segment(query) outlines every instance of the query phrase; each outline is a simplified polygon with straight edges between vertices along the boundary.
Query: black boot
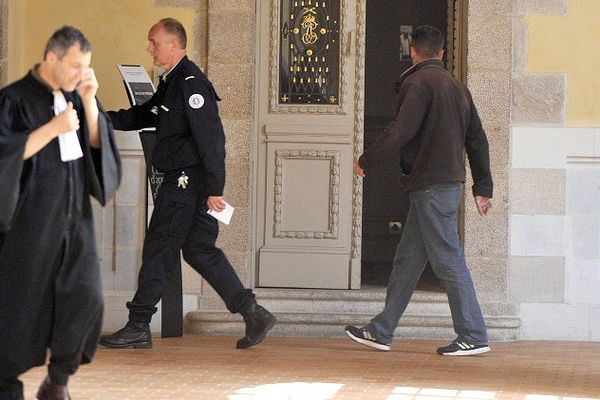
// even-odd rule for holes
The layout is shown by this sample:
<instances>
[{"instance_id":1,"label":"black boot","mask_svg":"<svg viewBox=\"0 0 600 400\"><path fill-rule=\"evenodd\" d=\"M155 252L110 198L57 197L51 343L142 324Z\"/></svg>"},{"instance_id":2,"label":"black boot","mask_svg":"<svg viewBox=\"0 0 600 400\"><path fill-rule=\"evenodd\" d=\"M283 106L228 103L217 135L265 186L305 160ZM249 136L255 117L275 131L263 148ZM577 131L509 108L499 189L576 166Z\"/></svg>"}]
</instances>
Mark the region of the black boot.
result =
<instances>
[{"instance_id":1,"label":"black boot","mask_svg":"<svg viewBox=\"0 0 600 400\"><path fill-rule=\"evenodd\" d=\"M146 349L152 348L152 342L150 329L148 323L129 321L125 326L125 327L117 331L111 335L102 336L100 340L100 345L111 348L126 348L130 347Z\"/></svg>"},{"instance_id":2,"label":"black boot","mask_svg":"<svg viewBox=\"0 0 600 400\"><path fill-rule=\"evenodd\" d=\"M13 379L0 379L0 400L24 400L23 383L15 378Z\"/></svg>"},{"instance_id":3,"label":"black boot","mask_svg":"<svg viewBox=\"0 0 600 400\"><path fill-rule=\"evenodd\" d=\"M63 385L57 384L51 381L47 376L40 386L38 390L36 398L40 400L71 400L67 387L67 385Z\"/></svg>"},{"instance_id":4,"label":"black boot","mask_svg":"<svg viewBox=\"0 0 600 400\"><path fill-rule=\"evenodd\" d=\"M236 343L238 349L248 348L258 344L263 341L267 333L276 323L276 317L260 305L254 303L249 307L241 312L246 325L245 333L247 335Z\"/></svg>"}]
</instances>

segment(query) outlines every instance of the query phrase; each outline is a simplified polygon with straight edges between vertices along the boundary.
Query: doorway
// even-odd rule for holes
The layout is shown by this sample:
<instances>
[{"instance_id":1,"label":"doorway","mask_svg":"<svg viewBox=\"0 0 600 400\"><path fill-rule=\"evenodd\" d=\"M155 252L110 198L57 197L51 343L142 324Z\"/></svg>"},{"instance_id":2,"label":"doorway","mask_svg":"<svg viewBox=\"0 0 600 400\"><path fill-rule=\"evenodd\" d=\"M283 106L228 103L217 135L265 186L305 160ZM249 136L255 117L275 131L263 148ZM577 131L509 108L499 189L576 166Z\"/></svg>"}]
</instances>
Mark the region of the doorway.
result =
<instances>
[{"instance_id":1,"label":"doorway","mask_svg":"<svg viewBox=\"0 0 600 400\"><path fill-rule=\"evenodd\" d=\"M425 24L434 26L443 32L450 43L454 46L455 0L380 0L366 3L365 112L364 144L365 149L381 135L383 130L396 114L401 74L412 65L408 44L414 28ZM398 184L401 174L399 163L390 159L383 167L370 171L369 177L363 181L363 227L361 273L361 281L364 286L386 286L391 270L396 247L400 239L408 210L408 195L402 191ZM428 264L417 286L417 290L443 291L441 284ZM446 43L445 60L448 69L453 70L455 51L449 51Z\"/></svg>"}]
</instances>

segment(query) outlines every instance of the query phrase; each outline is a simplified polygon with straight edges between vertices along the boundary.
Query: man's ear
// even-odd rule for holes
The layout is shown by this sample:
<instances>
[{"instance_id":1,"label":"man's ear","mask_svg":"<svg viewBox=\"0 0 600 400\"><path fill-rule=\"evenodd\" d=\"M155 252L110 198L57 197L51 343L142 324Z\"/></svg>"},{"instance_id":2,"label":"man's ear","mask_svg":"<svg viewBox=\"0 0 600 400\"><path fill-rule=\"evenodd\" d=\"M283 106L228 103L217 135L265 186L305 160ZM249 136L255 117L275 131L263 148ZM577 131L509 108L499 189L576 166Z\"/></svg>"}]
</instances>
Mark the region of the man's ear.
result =
<instances>
[{"instance_id":1,"label":"man's ear","mask_svg":"<svg viewBox=\"0 0 600 400\"><path fill-rule=\"evenodd\" d=\"M49 50L46 54L44 60L50 62L55 62L57 59L58 58L55 52L51 50Z\"/></svg>"},{"instance_id":2,"label":"man's ear","mask_svg":"<svg viewBox=\"0 0 600 400\"><path fill-rule=\"evenodd\" d=\"M445 50L442 48L439 53L439 58L440 60L443 59L444 54Z\"/></svg>"}]
</instances>

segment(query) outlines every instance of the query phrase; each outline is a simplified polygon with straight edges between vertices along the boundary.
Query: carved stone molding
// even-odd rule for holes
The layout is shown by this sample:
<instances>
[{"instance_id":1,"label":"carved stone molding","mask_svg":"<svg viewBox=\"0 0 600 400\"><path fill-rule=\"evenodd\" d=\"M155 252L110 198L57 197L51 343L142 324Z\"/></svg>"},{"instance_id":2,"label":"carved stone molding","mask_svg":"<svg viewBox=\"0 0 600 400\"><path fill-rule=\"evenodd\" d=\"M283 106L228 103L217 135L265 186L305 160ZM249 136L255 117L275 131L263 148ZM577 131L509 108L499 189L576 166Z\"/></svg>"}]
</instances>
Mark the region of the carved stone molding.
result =
<instances>
[{"instance_id":1,"label":"carved stone molding","mask_svg":"<svg viewBox=\"0 0 600 400\"><path fill-rule=\"evenodd\" d=\"M347 35L346 28L346 0L341 0L340 5L341 9L340 16L340 63L339 80L340 84L339 101L339 105L283 105L279 104L279 78L278 73L279 69L280 31L280 0L271 0L270 49L270 56L269 67L270 71L269 94L269 112L276 114L346 114L344 107L347 96L346 60L347 56L343 53L346 46Z\"/></svg>"},{"instance_id":2,"label":"carved stone molding","mask_svg":"<svg viewBox=\"0 0 600 400\"><path fill-rule=\"evenodd\" d=\"M354 163L356 163L363 151L364 139L364 110L365 56L366 24L366 0L356 0L356 39L355 89L354 132ZM353 259L359 259L361 255L362 227L362 203L363 193L362 178L354 174L353 184L352 229L352 240L351 253Z\"/></svg>"},{"instance_id":3,"label":"carved stone molding","mask_svg":"<svg viewBox=\"0 0 600 400\"><path fill-rule=\"evenodd\" d=\"M274 238L313 239L337 239L339 235L339 202L340 180L340 163L341 153L337 151L285 149L275 151L275 183L274 192L275 196L274 209ZM288 231L282 230L281 223L282 216L283 178L283 159L322 160L330 160L330 178L331 186L330 191L328 231Z\"/></svg>"}]
</instances>

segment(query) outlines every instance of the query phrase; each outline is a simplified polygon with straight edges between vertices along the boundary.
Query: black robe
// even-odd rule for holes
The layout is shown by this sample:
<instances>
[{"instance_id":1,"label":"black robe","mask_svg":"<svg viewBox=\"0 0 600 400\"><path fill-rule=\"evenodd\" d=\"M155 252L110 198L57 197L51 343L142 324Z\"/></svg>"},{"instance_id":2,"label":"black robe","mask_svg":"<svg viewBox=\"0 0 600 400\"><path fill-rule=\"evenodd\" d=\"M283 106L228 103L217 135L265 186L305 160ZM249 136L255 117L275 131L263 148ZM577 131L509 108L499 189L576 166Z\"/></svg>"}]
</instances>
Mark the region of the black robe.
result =
<instances>
[{"instance_id":1,"label":"black robe","mask_svg":"<svg viewBox=\"0 0 600 400\"><path fill-rule=\"evenodd\" d=\"M103 301L90 198L91 194L103 205L111 198L120 181L121 166L109 118L101 110L99 117L101 149L92 149L81 99L76 92L64 93L66 100L73 102L79 118L81 127L78 133L84 156L76 161L61 162L57 137L27 161L22 159L28 134L54 118L52 90L31 73L0 91L0 378L16 377L31 367L44 364L47 348L51 349L51 362L75 372L79 364L89 362L94 354L101 326Z\"/></svg>"}]
</instances>

